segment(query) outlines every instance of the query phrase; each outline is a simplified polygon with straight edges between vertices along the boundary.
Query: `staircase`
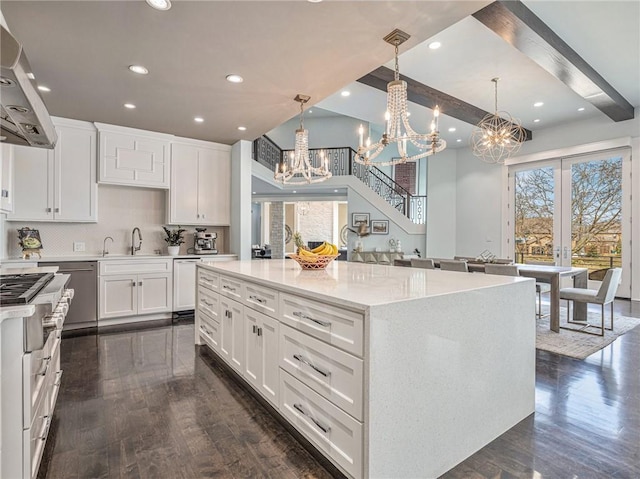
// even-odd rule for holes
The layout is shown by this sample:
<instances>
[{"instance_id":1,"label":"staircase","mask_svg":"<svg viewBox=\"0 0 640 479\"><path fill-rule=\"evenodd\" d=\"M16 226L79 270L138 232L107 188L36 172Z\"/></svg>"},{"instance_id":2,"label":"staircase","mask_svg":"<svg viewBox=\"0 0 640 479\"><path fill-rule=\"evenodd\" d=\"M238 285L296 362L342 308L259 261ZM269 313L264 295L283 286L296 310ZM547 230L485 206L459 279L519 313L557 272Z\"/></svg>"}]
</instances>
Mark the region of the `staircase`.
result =
<instances>
[{"instance_id":1,"label":"staircase","mask_svg":"<svg viewBox=\"0 0 640 479\"><path fill-rule=\"evenodd\" d=\"M329 168L333 176L345 176L349 175L357 178L399 212L415 224L426 224L426 195L413 195L378 168L374 166L365 166L354 161L355 151L349 147L338 147L336 148L309 149L311 163L320 164L319 153L322 150L329 161ZM287 158L291 150L283 150L265 135L255 140L253 144L253 159L273 172L277 165Z\"/></svg>"}]
</instances>

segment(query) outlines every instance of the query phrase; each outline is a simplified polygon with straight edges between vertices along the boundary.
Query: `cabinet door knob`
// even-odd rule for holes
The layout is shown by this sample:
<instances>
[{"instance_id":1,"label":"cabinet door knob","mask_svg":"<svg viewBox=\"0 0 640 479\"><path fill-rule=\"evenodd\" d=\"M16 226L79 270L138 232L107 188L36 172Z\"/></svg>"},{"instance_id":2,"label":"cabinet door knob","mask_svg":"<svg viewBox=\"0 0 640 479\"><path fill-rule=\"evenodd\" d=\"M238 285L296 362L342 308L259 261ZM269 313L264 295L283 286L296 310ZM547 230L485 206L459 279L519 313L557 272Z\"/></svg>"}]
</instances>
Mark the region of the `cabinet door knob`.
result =
<instances>
[{"instance_id":1,"label":"cabinet door knob","mask_svg":"<svg viewBox=\"0 0 640 479\"><path fill-rule=\"evenodd\" d=\"M139 286L142 286L143 284L142 280L141 282L140 280L138 283Z\"/></svg>"},{"instance_id":2,"label":"cabinet door knob","mask_svg":"<svg viewBox=\"0 0 640 479\"><path fill-rule=\"evenodd\" d=\"M134 287L136 286L136 282L134 280L132 283L133 288Z\"/></svg>"},{"instance_id":3,"label":"cabinet door knob","mask_svg":"<svg viewBox=\"0 0 640 479\"><path fill-rule=\"evenodd\" d=\"M60 211L60 208L55 208L54 212L55 211L57 213L61 212Z\"/></svg>"},{"instance_id":4,"label":"cabinet door knob","mask_svg":"<svg viewBox=\"0 0 640 479\"><path fill-rule=\"evenodd\" d=\"M52 211L52 208L46 208L46 212L49 213L53 212Z\"/></svg>"}]
</instances>

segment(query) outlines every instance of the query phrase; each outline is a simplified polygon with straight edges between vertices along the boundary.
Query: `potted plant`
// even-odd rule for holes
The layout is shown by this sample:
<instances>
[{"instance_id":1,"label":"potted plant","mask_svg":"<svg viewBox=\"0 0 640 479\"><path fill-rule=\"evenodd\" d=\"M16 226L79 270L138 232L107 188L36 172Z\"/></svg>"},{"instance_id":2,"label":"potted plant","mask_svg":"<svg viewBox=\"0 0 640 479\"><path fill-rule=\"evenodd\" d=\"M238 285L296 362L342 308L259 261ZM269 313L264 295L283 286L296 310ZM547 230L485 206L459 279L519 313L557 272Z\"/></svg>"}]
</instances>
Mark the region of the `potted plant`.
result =
<instances>
[{"instance_id":1,"label":"potted plant","mask_svg":"<svg viewBox=\"0 0 640 479\"><path fill-rule=\"evenodd\" d=\"M178 226L177 229L173 229L169 230L167 227L163 226L166 236L165 240L168 245L168 253L173 256L178 255L179 251L180 245L184 243L183 235L186 230Z\"/></svg>"}]
</instances>

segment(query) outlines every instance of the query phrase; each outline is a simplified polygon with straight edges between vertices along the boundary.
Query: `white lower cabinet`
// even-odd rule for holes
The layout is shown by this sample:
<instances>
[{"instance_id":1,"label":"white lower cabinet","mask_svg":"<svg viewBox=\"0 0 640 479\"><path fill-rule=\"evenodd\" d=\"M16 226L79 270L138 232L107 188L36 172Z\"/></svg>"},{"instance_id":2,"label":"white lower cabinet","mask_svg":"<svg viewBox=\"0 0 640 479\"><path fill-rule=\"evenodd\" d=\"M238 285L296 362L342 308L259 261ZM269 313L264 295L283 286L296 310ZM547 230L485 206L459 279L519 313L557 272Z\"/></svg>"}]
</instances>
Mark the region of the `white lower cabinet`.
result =
<instances>
[{"instance_id":1,"label":"white lower cabinet","mask_svg":"<svg viewBox=\"0 0 640 479\"><path fill-rule=\"evenodd\" d=\"M196 285L196 264L201 260L197 259L175 259L173 269L173 289L173 311L182 311L195 309Z\"/></svg>"},{"instance_id":2,"label":"white lower cabinet","mask_svg":"<svg viewBox=\"0 0 640 479\"><path fill-rule=\"evenodd\" d=\"M196 269L197 286L196 317L196 344L206 344L227 363L257 392L269 401L271 405L339 469L349 477L358 478L363 477L364 394L363 315L301 296L291 294L265 284L225 274L211 265L197 264Z\"/></svg>"},{"instance_id":3,"label":"white lower cabinet","mask_svg":"<svg viewBox=\"0 0 640 479\"><path fill-rule=\"evenodd\" d=\"M173 263L172 259L144 260L131 259L114 261L110 260L100 262L99 289L98 297L99 309L99 320L130 317L147 316L171 313L172 309L173 277L172 271Z\"/></svg>"},{"instance_id":4,"label":"white lower cabinet","mask_svg":"<svg viewBox=\"0 0 640 479\"><path fill-rule=\"evenodd\" d=\"M280 326L278 321L263 314L245 307L244 323L245 327L245 358L244 377L252 386L266 397L274 406L278 407L279 394L278 345L279 330Z\"/></svg>"},{"instance_id":5,"label":"white lower cabinet","mask_svg":"<svg viewBox=\"0 0 640 479\"><path fill-rule=\"evenodd\" d=\"M220 352L221 356L235 369L242 375L244 370L244 329L243 306L236 301L225 297L220 297L220 303L221 333Z\"/></svg>"},{"instance_id":6,"label":"white lower cabinet","mask_svg":"<svg viewBox=\"0 0 640 479\"><path fill-rule=\"evenodd\" d=\"M281 384L280 411L284 417L322 452L340 466L353 477L362 477L362 453L363 425L345 412L284 371L281 372L280 379Z\"/></svg>"}]
</instances>

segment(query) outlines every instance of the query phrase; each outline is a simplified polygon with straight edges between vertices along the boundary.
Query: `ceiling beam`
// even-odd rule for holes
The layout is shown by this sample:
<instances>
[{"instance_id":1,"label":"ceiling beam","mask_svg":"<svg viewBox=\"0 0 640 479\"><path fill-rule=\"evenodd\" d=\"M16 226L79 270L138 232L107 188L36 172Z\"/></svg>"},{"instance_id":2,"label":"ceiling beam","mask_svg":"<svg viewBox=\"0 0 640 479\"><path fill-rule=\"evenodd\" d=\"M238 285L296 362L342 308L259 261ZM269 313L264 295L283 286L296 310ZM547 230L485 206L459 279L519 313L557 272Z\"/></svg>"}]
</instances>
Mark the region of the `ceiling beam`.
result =
<instances>
[{"instance_id":1,"label":"ceiling beam","mask_svg":"<svg viewBox=\"0 0 640 479\"><path fill-rule=\"evenodd\" d=\"M582 97L615 121L634 119L634 107L618 92L589 64L519 0L511 1L496 1L474 13L474 17L510 44L519 50Z\"/></svg>"},{"instance_id":2,"label":"ceiling beam","mask_svg":"<svg viewBox=\"0 0 640 479\"><path fill-rule=\"evenodd\" d=\"M399 77L407 83L407 97L409 101L433 109L437 106L439 106L441 113L473 125L477 125L486 115L490 115L491 113L438 90L432 88L408 77L401 75ZM359 82L386 92L387 90L387 83L394 80L394 71L386 67L382 66L357 80ZM532 139L532 132L524 128L527 141Z\"/></svg>"}]
</instances>

